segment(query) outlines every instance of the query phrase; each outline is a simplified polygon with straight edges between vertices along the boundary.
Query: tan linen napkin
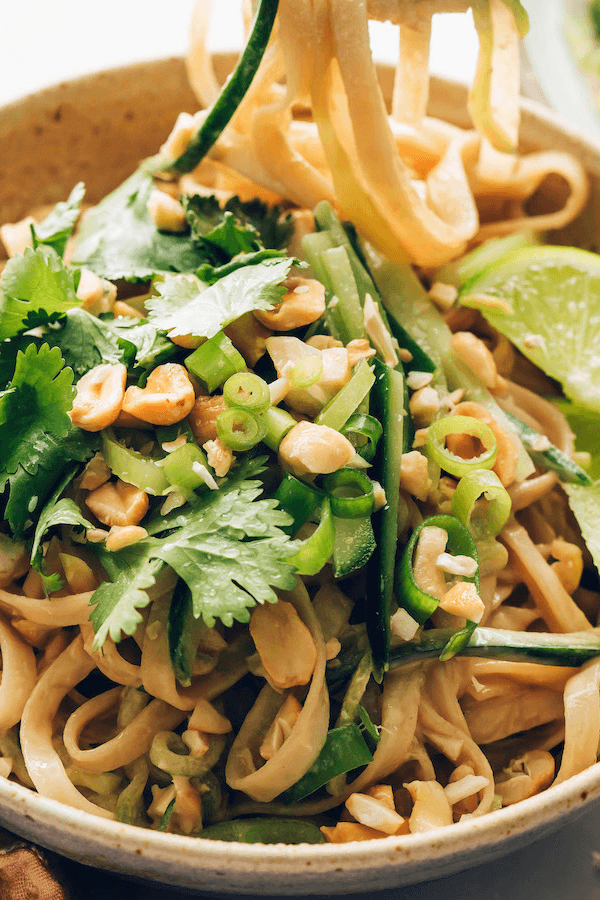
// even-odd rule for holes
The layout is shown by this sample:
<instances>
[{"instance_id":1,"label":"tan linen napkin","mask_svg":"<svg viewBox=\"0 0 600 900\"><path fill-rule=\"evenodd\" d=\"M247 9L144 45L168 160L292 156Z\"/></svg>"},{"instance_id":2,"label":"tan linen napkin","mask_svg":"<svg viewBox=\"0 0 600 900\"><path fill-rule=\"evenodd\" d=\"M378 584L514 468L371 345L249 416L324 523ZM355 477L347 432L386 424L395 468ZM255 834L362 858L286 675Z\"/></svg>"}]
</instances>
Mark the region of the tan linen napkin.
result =
<instances>
[{"instance_id":1,"label":"tan linen napkin","mask_svg":"<svg viewBox=\"0 0 600 900\"><path fill-rule=\"evenodd\" d=\"M0 900L69 900L70 894L63 882L57 864L52 856L0 829Z\"/></svg>"}]
</instances>

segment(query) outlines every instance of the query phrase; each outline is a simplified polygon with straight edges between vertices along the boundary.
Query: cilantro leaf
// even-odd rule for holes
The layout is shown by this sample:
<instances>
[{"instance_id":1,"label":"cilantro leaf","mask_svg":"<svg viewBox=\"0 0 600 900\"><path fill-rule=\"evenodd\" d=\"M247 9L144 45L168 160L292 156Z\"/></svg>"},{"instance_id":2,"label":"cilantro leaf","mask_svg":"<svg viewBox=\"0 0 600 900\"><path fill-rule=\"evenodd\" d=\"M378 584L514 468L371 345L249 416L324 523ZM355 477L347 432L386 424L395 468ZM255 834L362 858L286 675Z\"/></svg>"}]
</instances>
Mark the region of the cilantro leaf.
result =
<instances>
[{"instance_id":1,"label":"cilantro leaf","mask_svg":"<svg viewBox=\"0 0 600 900\"><path fill-rule=\"evenodd\" d=\"M31 553L32 563L39 571L41 564L41 543L47 531L58 525L67 524L81 527L85 529L94 528L93 524L84 517L76 503L72 499L64 498L59 500L55 499L64 489L64 478L58 489L42 511L35 530ZM67 481L71 481L72 473L69 473Z\"/></svg>"},{"instance_id":2,"label":"cilantro leaf","mask_svg":"<svg viewBox=\"0 0 600 900\"><path fill-rule=\"evenodd\" d=\"M213 253L215 262L223 263L240 253L246 253L260 249L261 245L258 232L254 226L235 216L226 206L223 210L215 196L205 197L198 194L183 198L183 204L193 237L203 249L208 244L206 251L208 260Z\"/></svg>"},{"instance_id":3,"label":"cilantro leaf","mask_svg":"<svg viewBox=\"0 0 600 900\"><path fill-rule=\"evenodd\" d=\"M247 201L242 201L236 196L229 199L225 206L225 210L230 212L241 222L253 227L257 231L261 245L268 249L283 249L287 247L292 237L294 229L293 220L290 213L284 213L280 205L270 206L258 199Z\"/></svg>"},{"instance_id":4,"label":"cilantro leaf","mask_svg":"<svg viewBox=\"0 0 600 900\"><path fill-rule=\"evenodd\" d=\"M154 541L141 541L113 553L99 547L94 548L111 580L100 585L93 595L92 602L94 606L90 619L96 633L94 644L95 649L100 648L109 636L116 642L120 641L123 635L133 635L142 620L139 610L149 605L150 601L148 590L154 586L157 577L164 565L161 560L152 558Z\"/></svg>"},{"instance_id":5,"label":"cilantro leaf","mask_svg":"<svg viewBox=\"0 0 600 900\"><path fill-rule=\"evenodd\" d=\"M75 293L73 275L66 267L58 255L49 247L40 246L35 250L27 248L22 256L18 255L9 260L4 270L0 284L0 342L35 326L46 323L64 315L68 310L81 304Z\"/></svg>"},{"instance_id":6,"label":"cilantro leaf","mask_svg":"<svg viewBox=\"0 0 600 900\"><path fill-rule=\"evenodd\" d=\"M152 177L139 169L113 192L106 197L84 217L74 251L73 264L88 267L97 274L108 279L146 280L158 275L175 272L194 272L205 260L203 254L189 235L162 232L157 229L147 209L147 202L155 186Z\"/></svg>"},{"instance_id":7,"label":"cilantro leaf","mask_svg":"<svg viewBox=\"0 0 600 900\"><path fill-rule=\"evenodd\" d=\"M141 619L139 610L151 602L148 591L166 562L186 583L191 591L194 618L201 618L211 628L217 618L229 626L235 621L249 621L249 609L259 602L274 602L278 599L273 588L290 589L294 583L294 567L287 561L294 551L294 545L282 530L291 520L273 499L260 499L262 483L253 477L260 471L264 460L245 460L224 480L218 491L213 491L197 506L165 518L160 528L168 533L162 537L150 537L120 551L109 553L101 547L94 548L114 583L104 583L94 594L92 620L96 633L95 646L100 647L108 635L118 641L122 633L132 634Z\"/></svg>"},{"instance_id":8,"label":"cilantro leaf","mask_svg":"<svg viewBox=\"0 0 600 900\"><path fill-rule=\"evenodd\" d=\"M65 364L72 368L76 376L80 376L101 363L114 363L123 362L124 352L116 335L103 321L80 308L75 308L68 312L57 328L49 329L43 338L50 346L60 348Z\"/></svg>"},{"instance_id":9,"label":"cilantro leaf","mask_svg":"<svg viewBox=\"0 0 600 900\"><path fill-rule=\"evenodd\" d=\"M52 247L59 256L63 256L67 242L73 231L81 210L81 206L85 193L85 185L80 181L72 190L67 201L58 203L50 214L40 223L33 227L34 246L46 245Z\"/></svg>"},{"instance_id":10,"label":"cilantro leaf","mask_svg":"<svg viewBox=\"0 0 600 900\"><path fill-rule=\"evenodd\" d=\"M245 313L257 309L268 309L281 301L284 291L282 284L293 262L292 258L278 258L236 270L206 289L195 276L170 276L156 286L160 296L150 298L146 304L150 321L159 329L168 332L171 337L190 334L209 338Z\"/></svg>"},{"instance_id":11,"label":"cilantro leaf","mask_svg":"<svg viewBox=\"0 0 600 900\"><path fill-rule=\"evenodd\" d=\"M73 427L68 416L75 391L72 386L73 372L64 366L60 350L43 345L39 349L33 344L17 354L15 372L9 387L0 394L0 492L9 487L9 494L5 515L14 533L20 536L26 529L27 523L72 460L82 461L92 455L97 438Z\"/></svg>"},{"instance_id":12,"label":"cilantro leaf","mask_svg":"<svg viewBox=\"0 0 600 900\"><path fill-rule=\"evenodd\" d=\"M171 359L181 352L179 348L161 334L153 323L142 320L129 319L124 316L113 320L105 320L103 324L117 340L119 346L123 352L123 362L130 366L137 366L147 371Z\"/></svg>"}]
</instances>

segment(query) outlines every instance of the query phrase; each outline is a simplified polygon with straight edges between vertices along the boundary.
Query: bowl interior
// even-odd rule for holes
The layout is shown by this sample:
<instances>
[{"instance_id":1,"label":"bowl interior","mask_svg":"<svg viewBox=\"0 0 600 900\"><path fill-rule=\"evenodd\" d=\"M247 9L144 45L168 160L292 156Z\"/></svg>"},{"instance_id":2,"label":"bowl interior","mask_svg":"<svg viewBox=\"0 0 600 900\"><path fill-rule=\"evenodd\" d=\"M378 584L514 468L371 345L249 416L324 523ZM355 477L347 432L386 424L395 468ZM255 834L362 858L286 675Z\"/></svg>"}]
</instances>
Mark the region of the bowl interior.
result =
<instances>
[{"instance_id":1,"label":"bowl interior","mask_svg":"<svg viewBox=\"0 0 600 900\"><path fill-rule=\"evenodd\" d=\"M507 853L561 826L600 793L600 764L572 779L518 805L434 833L346 845L256 846L203 841L139 829L93 817L39 796L0 778L0 822L19 834L79 861L127 874L214 893L299 894L338 893L392 887L449 874ZM0 222L16 221L38 205L64 200L77 180L87 183L87 201L96 201L126 178L141 159L154 153L170 131L178 112L197 109L181 59L168 59L107 71L53 87L5 108L0 117ZM556 115L532 103L523 102L522 144L524 149L549 148L574 152L588 169L592 186L590 202L578 220L557 236L563 242L596 249L600 244L600 144L587 138ZM430 114L467 126L466 91L463 85L432 79ZM223 78L232 65L232 57L224 54L217 59L217 73ZM383 91L391 94L391 69L381 70ZM541 190L551 196L562 187L549 181Z\"/></svg>"}]
</instances>

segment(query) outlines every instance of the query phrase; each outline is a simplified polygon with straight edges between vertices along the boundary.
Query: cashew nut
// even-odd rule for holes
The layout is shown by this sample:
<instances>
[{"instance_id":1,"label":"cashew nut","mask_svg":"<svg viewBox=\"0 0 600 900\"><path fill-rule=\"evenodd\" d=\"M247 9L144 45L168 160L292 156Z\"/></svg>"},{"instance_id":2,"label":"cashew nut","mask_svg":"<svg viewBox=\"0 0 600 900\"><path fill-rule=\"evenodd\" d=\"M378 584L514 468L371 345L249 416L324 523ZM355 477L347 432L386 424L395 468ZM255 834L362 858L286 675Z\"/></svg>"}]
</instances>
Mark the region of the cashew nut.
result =
<instances>
[{"instance_id":1,"label":"cashew nut","mask_svg":"<svg viewBox=\"0 0 600 900\"><path fill-rule=\"evenodd\" d=\"M540 792L550 785L555 775L555 764L554 759L548 751L540 750L533 750L527 752L520 758L511 761L510 765L496 780L495 791L501 796L503 806L507 806Z\"/></svg>"},{"instance_id":2,"label":"cashew nut","mask_svg":"<svg viewBox=\"0 0 600 900\"><path fill-rule=\"evenodd\" d=\"M174 233L179 233L187 230L187 222L184 208L179 201L172 197L167 193L159 189L154 189L147 202L147 209L152 220L159 230Z\"/></svg>"},{"instance_id":3,"label":"cashew nut","mask_svg":"<svg viewBox=\"0 0 600 900\"><path fill-rule=\"evenodd\" d=\"M354 793L345 802L346 810L361 824L388 834L395 834L404 823L405 819L394 810L389 808L385 802L367 794Z\"/></svg>"},{"instance_id":4,"label":"cashew nut","mask_svg":"<svg viewBox=\"0 0 600 900\"><path fill-rule=\"evenodd\" d=\"M483 341L471 332L459 331L452 335L451 346L452 351L467 367L481 379L488 388L494 388L497 382L498 374L495 360L491 352Z\"/></svg>"},{"instance_id":5,"label":"cashew nut","mask_svg":"<svg viewBox=\"0 0 600 900\"><path fill-rule=\"evenodd\" d=\"M184 367L175 363L167 363L159 366L151 372L143 389L136 386L128 387L122 405L123 410L141 420L156 425L170 425L180 421L189 414L195 403L194 389Z\"/></svg>"},{"instance_id":6,"label":"cashew nut","mask_svg":"<svg viewBox=\"0 0 600 900\"><path fill-rule=\"evenodd\" d=\"M95 367L85 374L77 384L77 392L72 409L69 413L72 423L86 431L94 432L99 431L111 425L118 418L124 400L127 371L126 367L120 363L111 364L106 362Z\"/></svg>"},{"instance_id":7,"label":"cashew nut","mask_svg":"<svg viewBox=\"0 0 600 900\"><path fill-rule=\"evenodd\" d=\"M253 314L265 326L275 331L289 331L310 324L318 319L325 310L325 288L320 282L314 279L305 279L295 276L289 276L284 283L287 291L283 297L281 303L268 310L255 310Z\"/></svg>"},{"instance_id":8,"label":"cashew nut","mask_svg":"<svg viewBox=\"0 0 600 900\"><path fill-rule=\"evenodd\" d=\"M310 474L325 474L333 472L347 465L354 459L355 449L345 437L330 427L302 420L290 430L281 443L279 449L279 459L283 466L292 470L300 477Z\"/></svg>"},{"instance_id":9,"label":"cashew nut","mask_svg":"<svg viewBox=\"0 0 600 900\"><path fill-rule=\"evenodd\" d=\"M107 482L89 494L85 501L87 506L100 522L111 527L115 525L122 526L139 524L148 510L149 500L147 493L130 484L119 479L115 482Z\"/></svg>"},{"instance_id":10,"label":"cashew nut","mask_svg":"<svg viewBox=\"0 0 600 900\"><path fill-rule=\"evenodd\" d=\"M209 441L217 439L216 420L218 416L225 408L224 401L222 395L215 395L213 396L201 396L197 398L188 416L188 423L197 442L202 445Z\"/></svg>"}]
</instances>

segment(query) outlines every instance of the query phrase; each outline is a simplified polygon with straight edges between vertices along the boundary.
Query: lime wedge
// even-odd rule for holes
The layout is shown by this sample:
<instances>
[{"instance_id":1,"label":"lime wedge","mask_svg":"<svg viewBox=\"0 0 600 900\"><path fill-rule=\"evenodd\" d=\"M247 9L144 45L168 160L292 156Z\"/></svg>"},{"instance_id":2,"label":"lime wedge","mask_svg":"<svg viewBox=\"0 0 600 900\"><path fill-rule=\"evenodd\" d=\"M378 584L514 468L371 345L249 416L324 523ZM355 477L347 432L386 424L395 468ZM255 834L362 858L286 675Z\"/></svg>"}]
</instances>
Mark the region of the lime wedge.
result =
<instances>
[{"instance_id":1,"label":"lime wedge","mask_svg":"<svg viewBox=\"0 0 600 900\"><path fill-rule=\"evenodd\" d=\"M570 247L545 246L541 247L526 247L511 254L470 281L461 292L460 301L463 305L478 308L490 323L517 346L523 354L547 374L561 383L566 396L585 408L600 412L600 255Z\"/></svg>"}]
</instances>

